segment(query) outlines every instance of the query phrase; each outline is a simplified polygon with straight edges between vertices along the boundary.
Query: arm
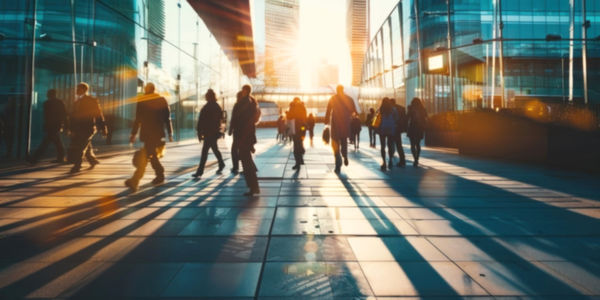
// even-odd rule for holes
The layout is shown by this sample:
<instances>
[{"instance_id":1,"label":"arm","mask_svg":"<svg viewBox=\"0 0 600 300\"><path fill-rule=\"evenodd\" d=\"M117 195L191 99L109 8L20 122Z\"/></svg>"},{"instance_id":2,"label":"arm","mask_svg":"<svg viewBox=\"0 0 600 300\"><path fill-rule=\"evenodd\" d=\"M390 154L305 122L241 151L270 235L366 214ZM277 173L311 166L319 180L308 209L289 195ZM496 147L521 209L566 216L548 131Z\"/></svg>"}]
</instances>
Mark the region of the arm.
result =
<instances>
[{"instance_id":1,"label":"arm","mask_svg":"<svg viewBox=\"0 0 600 300\"><path fill-rule=\"evenodd\" d=\"M167 102L164 98L162 98L164 103L163 116L164 123L167 128L167 132L169 141L173 143L173 129L171 120L170 115L171 115L169 106Z\"/></svg>"},{"instance_id":2,"label":"arm","mask_svg":"<svg viewBox=\"0 0 600 300\"><path fill-rule=\"evenodd\" d=\"M134 143L135 142L135 138L140 127L141 123L140 116L140 112L141 108L139 102L136 106L136 115L132 128L129 141L130 143Z\"/></svg>"},{"instance_id":3,"label":"arm","mask_svg":"<svg viewBox=\"0 0 600 300\"><path fill-rule=\"evenodd\" d=\"M96 117L95 118L96 122L96 126L101 129L100 130L105 137L107 134L107 130L104 117L99 103L99 99L93 98L95 102Z\"/></svg>"},{"instance_id":4,"label":"arm","mask_svg":"<svg viewBox=\"0 0 600 300\"><path fill-rule=\"evenodd\" d=\"M325 125L329 124L331 115L332 106L332 102L333 96L329 101L327 107L324 123L327 124Z\"/></svg>"}]
</instances>

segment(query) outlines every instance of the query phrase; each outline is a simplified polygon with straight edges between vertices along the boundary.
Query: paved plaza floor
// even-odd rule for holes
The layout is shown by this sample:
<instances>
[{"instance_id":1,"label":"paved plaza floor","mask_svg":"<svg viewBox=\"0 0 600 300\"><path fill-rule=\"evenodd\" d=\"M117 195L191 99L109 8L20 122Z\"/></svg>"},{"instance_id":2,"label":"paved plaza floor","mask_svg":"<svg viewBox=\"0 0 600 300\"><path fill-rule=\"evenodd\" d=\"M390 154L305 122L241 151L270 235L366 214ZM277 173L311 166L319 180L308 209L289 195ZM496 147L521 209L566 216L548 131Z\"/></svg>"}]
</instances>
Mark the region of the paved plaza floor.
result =
<instances>
[{"instance_id":1,"label":"paved plaza floor","mask_svg":"<svg viewBox=\"0 0 600 300\"><path fill-rule=\"evenodd\" d=\"M154 176L149 166L139 192L131 194L122 184L132 173L131 152L105 154L97 167L73 176L67 174L70 166L44 163L34 166L13 166L0 169L0 299L41 298L78 299L106 299L287 298L438 298L547 298L564 299L600 297L600 185L599 176L460 156L453 150L424 148L420 168L412 168L412 157L406 143L408 167L381 172L379 151L368 147L365 129L359 151L349 150L350 165L335 175L331 149L322 143L318 130L312 148L306 140L305 164L298 173L291 169L294 162L290 144L276 143L272 129L260 129L256 157L262 194L252 199L242 196L246 189L242 175L217 175L213 156L203 178L197 182L190 177L199 159L200 146L195 140L169 145L163 162L167 171L167 183L156 187L149 185ZM230 168L228 139L220 144Z\"/></svg>"}]
</instances>

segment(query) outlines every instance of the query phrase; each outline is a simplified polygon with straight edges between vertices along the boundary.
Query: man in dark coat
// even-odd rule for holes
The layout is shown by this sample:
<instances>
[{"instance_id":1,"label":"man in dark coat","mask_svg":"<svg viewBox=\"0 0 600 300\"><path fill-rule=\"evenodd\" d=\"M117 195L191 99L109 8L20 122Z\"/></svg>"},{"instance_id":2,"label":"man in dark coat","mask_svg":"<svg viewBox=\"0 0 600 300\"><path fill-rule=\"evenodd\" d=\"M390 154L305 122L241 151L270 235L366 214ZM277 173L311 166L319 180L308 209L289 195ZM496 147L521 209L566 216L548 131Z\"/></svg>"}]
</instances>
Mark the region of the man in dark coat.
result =
<instances>
[{"instance_id":1,"label":"man in dark coat","mask_svg":"<svg viewBox=\"0 0 600 300\"><path fill-rule=\"evenodd\" d=\"M316 121L314 115L311 113L310 113L307 118L307 126L306 126L309 133L310 143L312 147L313 145L314 129Z\"/></svg>"},{"instance_id":2,"label":"man in dark coat","mask_svg":"<svg viewBox=\"0 0 600 300\"><path fill-rule=\"evenodd\" d=\"M173 131L170 116L170 111L168 103L165 98L155 93L155 85L149 82L145 87L145 95L138 98L136 109L136 116L130 136L130 143L134 143L139 129L140 133L140 139L144 144L143 148L136 152L134 159L136 170L131 178L126 180L125 183L131 190L136 191L140 180L143 177L148 160L151 164L157 176L152 180L152 184L159 184L165 182L164 169L159 160L164 149L165 141L165 127L167 131L169 141L173 142Z\"/></svg>"},{"instance_id":3,"label":"man in dark coat","mask_svg":"<svg viewBox=\"0 0 600 300\"><path fill-rule=\"evenodd\" d=\"M43 106L44 117L43 126L45 135L41 143L31 159L31 163L33 164L37 163L46 150L50 143L55 144L57 157L55 162L60 163L64 162L65 152L63 144L60 135L63 129L67 127L67 115L65 106L63 101L57 98L55 89L51 89L47 91L47 100Z\"/></svg>"},{"instance_id":4,"label":"man in dark coat","mask_svg":"<svg viewBox=\"0 0 600 300\"><path fill-rule=\"evenodd\" d=\"M335 172L340 173L343 156L344 161L344 165L348 166L347 148L348 138L350 137L351 129L351 123L352 115L357 112L353 99L344 93L344 89L342 85L338 85L336 89L336 95L331 97L328 103L325 119L325 124L330 124L331 138L331 143L335 157Z\"/></svg>"},{"instance_id":5,"label":"man in dark coat","mask_svg":"<svg viewBox=\"0 0 600 300\"><path fill-rule=\"evenodd\" d=\"M260 118L261 112L257 101L251 95L251 85L243 85L241 98L238 104L238 109L233 111L230 125L233 129L234 143L237 143L240 158L244 172L245 181L249 189L249 191L243 195L251 196L260 192L257 175L257 169L252 157L254 150L254 146L257 142L256 135L256 125Z\"/></svg>"},{"instance_id":6,"label":"man in dark coat","mask_svg":"<svg viewBox=\"0 0 600 300\"><path fill-rule=\"evenodd\" d=\"M375 129L372 124L375 117L376 116L374 108L370 108L366 118L365 125L367 126L369 135L369 143L372 148L376 147L376 134Z\"/></svg>"},{"instance_id":7,"label":"man in dark coat","mask_svg":"<svg viewBox=\"0 0 600 300\"><path fill-rule=\"evenodd\" d=\"M293 150L295 161L294 170L300 170L300 165L304 165L303 156L305 152L303 142L305 136L307 112L304 103L297 96L290 104L288 118L294 122L294 132L292 136L293 144Z\"/></svg>"},{"instance_id":8,"label":"man in dark coat","mask_svg":"<svg viewBox=\"0 0 600 300\"><path fill-rule=\"evenodd\" d=\"M99 103L98 99L88 95L89 85L84 82L77 84L76 92L77 98L74 105L70 120L71 142L70 149L73 166L70 172L75 173L80 171L84 154L86 159L92 168L99 163L94 155L91 142L94 135L98 129L105 137L107 132L103 115Z\"/></svg>"},{"instance_id":9,"label":"man in dark coat","mask_svg":"<svg viewBox=\"0 0 600 300\"><path fill-rule=\"evenodd\" d=\"M217 104L217 100L214 91L209 88L205 95L207 103L202 109L200 113L197 125L197 130L198 138L200 141L204 140L201 155L201 159L197 171L192 176L195 178L199 178L202 176L207 159L209 149L211 148L218 161L219 167L217 173L220 175L225 166L217 144L218 139L222 136L221 129L222 112L221 107Z\"/></svg>"},{"instance_id":10,"label":"man in dark coat","mask_svg":"<svg viewBox=\"0 0 600 300\"><path fill-rule=\"evenodd\" d=\"M234 136L231 148L231 156L232 164L231 173L236 174L239 172L239 154L238 141L235 137L238 135L234 135ZM234 129L233 125L234 121L233 116L238 116L239 112L240 101L242 97L242 91L239 91L236 96L236 102L232 110L232 116L228 132L229 136L232 136Z\"/></svg>"},{"instance_id":11,"label":"man in dark coat","mask_svg":"<svg viewBox=\"0 0 600 300\"><path fill-rule=\"evenodd\" d=\"M407 131L408 124L408 120L405 107L401 105L397 104L395 99L390 99L395 106L399 116L395 133L395 142L399 157L398 167L405 167L406 163L405 156L402 143L402 133Z\"/></svg>"}]
</instances>

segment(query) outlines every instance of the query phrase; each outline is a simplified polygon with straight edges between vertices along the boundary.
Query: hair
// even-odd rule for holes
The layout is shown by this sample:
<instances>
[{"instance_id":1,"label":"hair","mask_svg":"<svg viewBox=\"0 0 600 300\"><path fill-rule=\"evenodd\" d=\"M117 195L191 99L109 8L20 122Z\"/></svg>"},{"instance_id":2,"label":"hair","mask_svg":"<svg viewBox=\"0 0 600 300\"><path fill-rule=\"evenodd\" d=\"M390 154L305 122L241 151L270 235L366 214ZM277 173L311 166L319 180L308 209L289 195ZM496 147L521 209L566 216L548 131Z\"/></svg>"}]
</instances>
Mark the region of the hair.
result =
<instances>
[{"instance_id":1,"label":"hair","mask_svg":"<svg viewBox=\"0 0 600 300\"><path fill-rule=\"evenodd\" d=\"M380 107L380 111L382 115L388 115L392 110L392 104L390 99L386 97L385 96L382 100Z\"/></svg>"},{"instance_id":2,"label":"hair","mask_svg":"<svg viewBox=\"0 0 600 300\"><path fill-rule=\"evenodd\" d=\"M344 91L344 89L343 85L337 85L336 88L336 92L340 91L340 89L342 93Z\"/></svg>"},{"instance_id":3,"label":"hair","mask_svg":"<svg viewBox=\"0 0 600 300\"><path fill-rule=\"evenodd\" d=\"M152 94L155 90L155 85L153 83L149 82L148 82L145 87L145 91L146 89L150 89L150 91Z\"/></svg>"},{"instance_id":4,"label":"hair","mask_svg":"<svg viewBox=\"0 0 600 300\"><path fill-rule=\"evenodd\" d=\"M302 100L298 97L294 97L293 101L295 102L297 99L297 101L301 101Z\"/></svg>"},{"instance_id":5,"label":"hair","mask_svg":"<svg viewBox=\"0 0 600 300\"><path fill-rule=\"evenodd\" d=\"M56 98L57 92L55 89L49 89L47 92L46 96L49 98Z\"/></svg>"},{"instance_id":6,"label":"hair","mask_svg":"<svg viewBox=\"0 0 600 300\"><path fill-rule=\"evenodd\" d=\"M392 104L396 104L396 102L395 98L391 98L389 99Z\"/></svg>"},{"instance_id":7,"label":"hair","mask_svg":"<svg viewBox=\"0 0 600 300\"><path fill-rule=\"evenodd\" d=\"M375 112L374 108L371 108L368 110L372 113L374 113Z\"/></svg>"},{"instance_id":8,"label":"hair","mask_svg":"<svg viewBox=\"0 0 600 300\"><path fill-rule=\"evenodd\" d=\"M82 88L86 90L84 91L88 91L89 89L89 85L85 82L80 82L77 86L77 88Z\"/></svg>"},{"instance_id":9,"label":"hair","mask_svg":"<svg viewBox=\"0 0 600 300\"><path fill-rule=\"evenodd\" d=\"M248 92L249 93L253 92L252 91L252 86L248 84L242 86L242 90L244 90Z\"/></svg>"},{"instance_id":10,"label":"hair","mask_svg":"<svg viewBox=\"0 0 600 300\"><path fill-rule=\"evenodd\" d=\"M209 101L215 101L217 100L216 97L214 90L210 89L208 89L205 95L206 100Z\"/></svg>"},{"instance_id":11,"label":"hair","mask_svg":"<svg viewBox=\"0 0 600 300\"><path fill-rule=\"evenodd\" d=\"M411 102L411 106L415 105L413 106L417 107L424 108L423 104L421 99L417 97L416 97L414 98L413 98Z\"/></svg>"}]
</instances>

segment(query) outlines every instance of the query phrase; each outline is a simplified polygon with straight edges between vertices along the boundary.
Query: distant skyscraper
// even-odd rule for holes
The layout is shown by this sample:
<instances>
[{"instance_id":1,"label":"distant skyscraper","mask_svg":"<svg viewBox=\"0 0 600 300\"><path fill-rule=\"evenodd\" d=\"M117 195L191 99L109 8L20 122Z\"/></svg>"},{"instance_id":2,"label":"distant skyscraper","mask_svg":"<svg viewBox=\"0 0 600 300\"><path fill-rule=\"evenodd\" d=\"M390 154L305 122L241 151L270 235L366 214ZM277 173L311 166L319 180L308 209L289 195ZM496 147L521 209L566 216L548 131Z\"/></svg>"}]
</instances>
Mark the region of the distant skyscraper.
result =
<instances>
[{"instance_id":1,"label":"distant skyscraper","mask_svg":"<svg viewBox=\"0 0 600 300\"><path fill-rule=\"evenodd\" d=\"M298 87L300 75L299 66L294 52L297 46L299 27L299 0L265 0L265 65L264 69L266 86L292 87Z\"/></svg>"},{"instance_id":2,"label":"distant skyscraper","mask_svg":"<svg viewBox=\"0 0 600 300\"><path fill-rule=\"evenodd\" d=\"M368 18L369 14L368 10L369 0L347 0L348 9L347 10L347 34L348 44L350 48L352 64L352 85L358 86L361 82L361 78L363 62L368 43L369 35L369 22Z\"/></svg>"}]
</instances>

